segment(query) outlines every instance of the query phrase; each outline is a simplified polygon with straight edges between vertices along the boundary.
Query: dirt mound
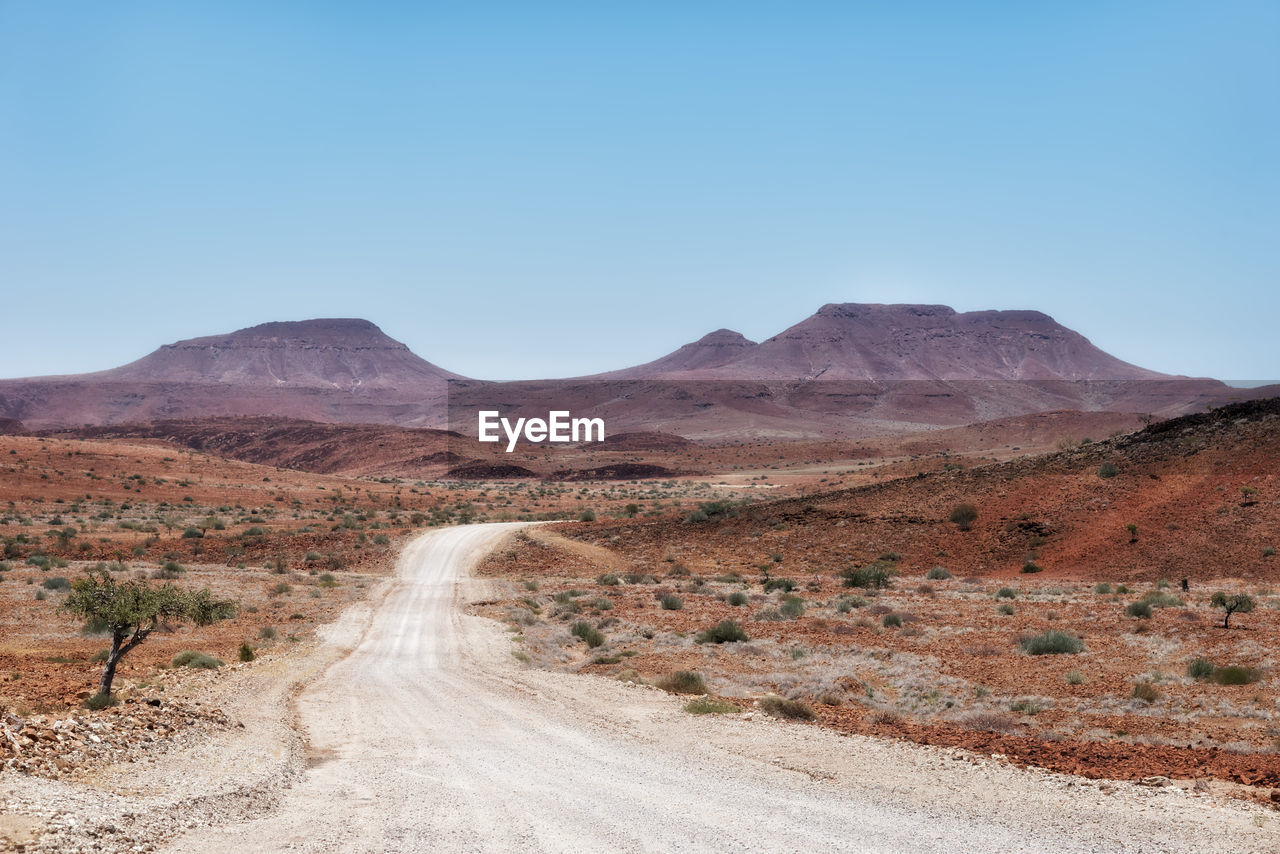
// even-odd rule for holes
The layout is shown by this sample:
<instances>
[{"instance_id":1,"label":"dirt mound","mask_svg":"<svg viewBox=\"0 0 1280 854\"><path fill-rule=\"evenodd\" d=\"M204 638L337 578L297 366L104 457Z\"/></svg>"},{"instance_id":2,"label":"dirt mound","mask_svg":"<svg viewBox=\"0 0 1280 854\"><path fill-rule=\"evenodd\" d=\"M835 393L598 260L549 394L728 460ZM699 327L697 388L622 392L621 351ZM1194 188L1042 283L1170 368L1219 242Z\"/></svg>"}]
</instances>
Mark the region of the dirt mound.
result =
<instances>
[{"instance_id":1,"label":"dirt mound","mask_svg":"<svg viewBox=\"0 0 1280 854\"><path fill-rule=\"evenodd\" d=\"M519 465L478 461L449 469L446 476L453 479L466 480L503 480L540 477L537 473Z\"/></svg>"},{"instance_id":2,"label":"dirt mound","mask_svg":"<svg viewBox=\"0 0 1280 854\"><path fill-rule=\"evenodd\" d=\"M594 446L600 450L617 451L681 450L696 447L696 443L681 436L675 434L651 431L641 431L612 434Z\"/></svg>"}]
</instances>

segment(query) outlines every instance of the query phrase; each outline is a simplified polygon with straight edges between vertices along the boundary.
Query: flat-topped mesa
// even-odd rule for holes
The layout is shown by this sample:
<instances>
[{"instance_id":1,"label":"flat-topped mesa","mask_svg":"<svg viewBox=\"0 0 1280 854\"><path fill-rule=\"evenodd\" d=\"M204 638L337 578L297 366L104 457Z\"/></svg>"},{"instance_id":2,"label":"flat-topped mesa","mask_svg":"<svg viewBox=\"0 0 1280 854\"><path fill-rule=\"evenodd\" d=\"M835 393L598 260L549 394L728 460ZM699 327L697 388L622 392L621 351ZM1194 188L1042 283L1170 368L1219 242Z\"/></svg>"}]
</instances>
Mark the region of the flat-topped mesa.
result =
<instances>
[{"instance_id":1,"label":"flat-topped mesa","mask_svg":"<svg viewBox=\"0 0 1280 854\"><path fill-rule=\"evenodd\" d=\"M961 313L942 305L892 305L847 303L824 305L817 313L758 345L741 359L716 371L717 376L741 379L789 379L804 378L888 380L1124 380L1165 378L1161 375L1118 360L1093 346L1088 340L1039 311L982 311Z\"/></svg>"},{"instance_id":2,"label":"flat-topped mesa","mask_svg":"<svg viewBox=\"0 0 1280 854\"><path fill-rule=\"evenodd\" d=\"M406 345L387 336L375 324L363 319L328 318L299 321L266 323L229 333L183 340L163 346L133 363L97 375L105 379L159 382L218 383L246 386L385 389L410 388L419 383L445 380L458 377L414 355Z\"/></svg>"}]
</instances>

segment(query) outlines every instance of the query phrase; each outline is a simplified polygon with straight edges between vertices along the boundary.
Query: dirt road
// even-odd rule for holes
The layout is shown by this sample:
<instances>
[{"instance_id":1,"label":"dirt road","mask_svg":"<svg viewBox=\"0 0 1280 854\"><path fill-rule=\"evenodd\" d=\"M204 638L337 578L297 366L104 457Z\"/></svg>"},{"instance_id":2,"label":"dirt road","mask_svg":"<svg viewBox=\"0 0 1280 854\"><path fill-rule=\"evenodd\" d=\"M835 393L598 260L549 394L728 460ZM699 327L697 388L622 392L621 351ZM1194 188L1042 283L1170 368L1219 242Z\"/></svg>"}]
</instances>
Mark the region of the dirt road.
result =
<instances>
[{"instance_id":1,"label":"dirt road","mask_svg":"<svg viewBox=\"0 0 1280 854\"><path fill-rule=\"evenodd\" d=\"M974 759L955 752L839 735L810 726L683 714L679 702L655 689L526 669L513 659L511 640L496 623L461 614L460 603L484 596L483 583L465 578L469 564L516 526L486 525L440 530L414 541L403 554L399 576L356 648L299 697L299 716L313 750L312 766L271 813L247 822L203 830L174 841L171 851L490 851L494 852L733 851L966 851L1233 852L1280 850L1280 830L1272 812L1163 789L1096 783Z\"/></svg>"}]
</instances>

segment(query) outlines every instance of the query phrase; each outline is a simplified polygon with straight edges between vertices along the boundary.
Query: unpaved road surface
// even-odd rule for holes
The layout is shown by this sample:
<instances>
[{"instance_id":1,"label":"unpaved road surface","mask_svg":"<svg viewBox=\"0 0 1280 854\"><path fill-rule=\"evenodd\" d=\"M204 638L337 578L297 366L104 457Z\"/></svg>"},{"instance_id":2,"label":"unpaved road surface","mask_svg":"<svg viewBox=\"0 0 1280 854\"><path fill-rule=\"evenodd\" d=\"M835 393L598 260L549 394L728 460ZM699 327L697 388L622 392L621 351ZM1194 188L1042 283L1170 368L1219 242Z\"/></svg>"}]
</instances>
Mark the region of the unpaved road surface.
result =
<instances>
[{"instance_id":1,"label":"unpaved road surface","mask_svg":"<svg viewBox=\"0 0 1280 854\"><path fill-rule=\"evenodd\" d=\"M1169 789L1148 789L1028 771L950 751L851 737L804 725L684 714L678 701L651 688L523 668L512 656L512 643L500 625L461 613L461 604L485 595L484 583L466 578L469 564L514 528L513 524L442 529L414 541L404 552L398 577L354 649L300 696L298 713L312 750L311 766L271 811L256 819L198 831L171 843L173 852L260 851L584 852L683 851L1192 852L1280 852L1276 813Z\"/></svg>"}]
</instances>

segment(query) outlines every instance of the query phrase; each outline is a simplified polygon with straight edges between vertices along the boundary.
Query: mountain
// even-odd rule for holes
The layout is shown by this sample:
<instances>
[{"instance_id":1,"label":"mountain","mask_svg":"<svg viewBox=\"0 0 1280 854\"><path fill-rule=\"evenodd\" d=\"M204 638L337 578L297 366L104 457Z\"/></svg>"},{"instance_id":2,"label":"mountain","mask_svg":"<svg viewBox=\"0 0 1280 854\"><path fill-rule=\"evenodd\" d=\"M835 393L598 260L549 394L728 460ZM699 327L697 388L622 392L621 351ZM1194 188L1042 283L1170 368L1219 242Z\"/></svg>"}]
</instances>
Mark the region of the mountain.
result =
<instances>
[{"instance_id":1,"label":"mountain","mask_svg":"<svg viewBox=\"0 0 1280 854\"><path fill-rule=\"evenodd\" d=\"M757 345L723 329L648 364L616 373L620 376L655 378L692 377L743 380L865 380L888 381L919 380L1079 381L1171 379L1166 375L1140 368L1102 352L1081 335L1056 323L1050 316L1034 311L982 311L961 313L942 305L891 305L847 303L824 305L817 313Z\"/></svg>"},{"instance_id":2,"label":"mountain","mask_svg":"<svg viewBox=\"0 0 1280 854\"><path fill-rule=\"evenodd\" d=\"M396 390L460 377L417 357L406 345L387 336L374 324L364 319L319 319L302 321L266 323L227 334L190 339L163 346L133 363L95 375L110 381L213 383L245 386Z\"/></svg>"},{"instance_id":3,"label":"mountain","mask_svg":"<svg viewBox=\"0 0 1280 854\"><path fill-rule=\"evenodd\" d=\"M453 429L474 435L476 410L496 408L514 416L542 417L555 408L605 418L609 433L651 431L711 439L844 437L948 427L1049 410L1129 412L1165 417L1268 393L1232 389L1216 381L1167 376L1119 361L1046 315L1032 311L984 311L959 313L945 306L833 304L759 344L723 328L647 364L587 377L502 383L466 379L422 359L364 319L329 319L268 323L231 333L178 341L122 367L91 374L0 381L0 423L36 430L218 417L264 416L329 423L358 423Z\"/></svg>"},{"instance_id":4,"label":"mountain","mask_svg":"<svg viewBox=\"0 0 1280 854\"><path fill-rule=\"evenodd\" d=\"M596 379L638 379L679 376L723 367L745 359L758 345L737 332L726 329L719 329L652 362L595 376Z\"/></svg>"},{"instance_id":5,"label":"mountain","mask_svg":"<svg viewBox=\"0 0 1280 854\"><path fill-rule=\"evenodd\" d=\"M266 323L227 334L190 339L162 346L147 356L118 368L87 374L0 381L0 416L22 421L29 430L210 416L274 416L322 422L392 423L410 426L437 426L443 422L444 403L451 383L467 384L468 380L425 361L365 319L320 319Z\"/></svg>"}]
</instances>

